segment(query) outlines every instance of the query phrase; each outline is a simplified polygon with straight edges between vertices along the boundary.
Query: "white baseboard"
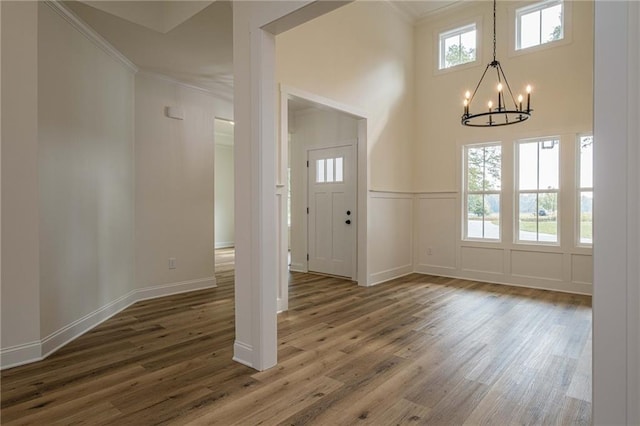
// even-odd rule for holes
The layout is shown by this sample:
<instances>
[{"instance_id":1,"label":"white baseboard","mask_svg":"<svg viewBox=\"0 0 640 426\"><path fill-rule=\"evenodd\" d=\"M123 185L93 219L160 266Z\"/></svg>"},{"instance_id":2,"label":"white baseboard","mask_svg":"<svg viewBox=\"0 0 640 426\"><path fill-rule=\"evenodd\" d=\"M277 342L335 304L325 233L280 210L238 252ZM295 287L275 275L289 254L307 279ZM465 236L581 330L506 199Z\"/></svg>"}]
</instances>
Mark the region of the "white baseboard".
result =
<instances>
[{"instance_id":1,"label":"white baseboard","mask_svg":"<svg viewBox=\"0 0 640 426\"><path fill-rule=\"evenodd\" d=\"M33 342L4 348L0 351L0 361L1 369L6 369L38 361L42 359L41 352L41 345L40 341Z\"/></svg>"},{"instance_id":2,"label":"white baseboard","mask_svg":"<svg viewBox=\"0 0 640 426\"><path fill-rule=\"evenodd\" d=\"M6 369L44 359L59 349L135 303L139 301L162 297L187 292L216 287L215 277L207 277L205 278L136 289L54 332L37 342L0 349L0 369Z\"/></svg>"},{"instance_id":3,"label":"white baseboard","mask_svg":"<svg viewBox=\"0 0 640 426\"><path fill-rule=\"evenodd\" d=\"M231 248L235 246L235 242L231 241L232 242L215 242L214 247L216 249L227 248Z\"/></svg>"},{"instance_id":4,"label":"white baseboard","mask_svg":"<svg viewBox=\"0 0 640 426\"><path fill-rule=\"evenodd\" d=\"M234 343L234 355L232 359L235 361L245 365L249 367L253 368L253 350L252 346L240 341L236 340Z\"/></svg>"},{"instance_id":5,"label":"white baseboard","mask_svg":"<svg viewBox=\"0 0 640 426\"><path fill-rule=\"evenodd\" d=\"M295 272L302 272L304 273L309 272L303 263L294 263L292 262L289 267L289 270Z\"/></svg>"},{"instance_id":6,"label":"white baseboard","mask_svg":"<svg viewBox=\"0 0 640 426\"><path fill-rule=\"evenodd\" d=\"M547 290L571 294L592 295L592 285L588 283L567 282L540 278L524 277L513 275L500 274L483 272L461 271L453 268L443 267L437 267L421 264L417 264L414 270L415 273L467 280L519 287Z\"/></svg>"},{"instance_id":7,"label":"white baseboard","mask_svg":"<svg viewBox=\"0 0 640 426\"><path fill-rule=\"evenodd\" d=\"M370 274L367 286L372 286L380 284L413 273L413 266L410 264L382 271Z\"/></svg>"}]
</instances>

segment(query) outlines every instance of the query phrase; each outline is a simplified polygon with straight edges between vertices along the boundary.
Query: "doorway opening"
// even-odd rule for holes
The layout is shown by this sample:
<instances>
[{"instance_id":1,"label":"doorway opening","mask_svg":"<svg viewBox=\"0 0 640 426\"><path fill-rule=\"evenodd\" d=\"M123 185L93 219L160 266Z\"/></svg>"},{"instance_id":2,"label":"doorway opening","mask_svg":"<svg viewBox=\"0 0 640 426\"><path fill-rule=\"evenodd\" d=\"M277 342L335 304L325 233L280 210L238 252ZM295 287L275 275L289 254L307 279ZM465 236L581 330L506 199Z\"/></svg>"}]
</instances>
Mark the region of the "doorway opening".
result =
<instances>
[{"instance_id":1,"label":"doorway opening","mask_svg":"<svg viewBox=\"0 0 640 426\"><path fill-rule=\"evenodd\" d=\"M289 272L309 272L335 276L366 285L366 116L360 112L322 97L283 86L281 90L281 174L283 184L280 193L281 223L278 310L283 312L288 306Z\"/></svg>"},{"instance_id":2,"label":"doorway opening","mask_svg":"<svg viewBox=\"0 0 640 426\"><path fill-rule=\"evenodd\" d=\"M214 141L215 145L214 154L214 245L215 250L233 248L235 245L234 222L234 122L230 120L216 117L214 123Z\"/></svg>"}]
</instances>

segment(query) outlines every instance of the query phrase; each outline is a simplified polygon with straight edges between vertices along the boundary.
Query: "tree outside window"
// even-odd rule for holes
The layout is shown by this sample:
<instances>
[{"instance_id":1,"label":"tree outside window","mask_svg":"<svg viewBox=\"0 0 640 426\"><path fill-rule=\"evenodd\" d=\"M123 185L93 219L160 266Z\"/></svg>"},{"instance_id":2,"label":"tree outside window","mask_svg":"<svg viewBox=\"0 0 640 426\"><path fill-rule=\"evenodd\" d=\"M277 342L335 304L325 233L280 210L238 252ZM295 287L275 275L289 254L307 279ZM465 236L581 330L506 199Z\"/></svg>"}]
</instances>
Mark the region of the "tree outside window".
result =
<instances>
[{"instance_id":1,"label":"tree outside window","mask_svg":"<svg viewBox=\"0 0 640 426\"><path fill-rule=\"evenodd\" d=\"M476 23L448 31L440 33L440 63L439 68L444 69L471 62L476 61Z\"/></svg>"},{"instance_id":2,"label":"tree outside window","mask_svg":"<svg viewBox=\"0 0 640 426\"><path fill-rule=\"evenodd\" d=\"M465 163L466 167L465 180L465 207L466 224L465 239L483 239L500 240L500 208L501 186L501 146L496 144L477 146L465 146Z\"/></svg>"}]
</instances>

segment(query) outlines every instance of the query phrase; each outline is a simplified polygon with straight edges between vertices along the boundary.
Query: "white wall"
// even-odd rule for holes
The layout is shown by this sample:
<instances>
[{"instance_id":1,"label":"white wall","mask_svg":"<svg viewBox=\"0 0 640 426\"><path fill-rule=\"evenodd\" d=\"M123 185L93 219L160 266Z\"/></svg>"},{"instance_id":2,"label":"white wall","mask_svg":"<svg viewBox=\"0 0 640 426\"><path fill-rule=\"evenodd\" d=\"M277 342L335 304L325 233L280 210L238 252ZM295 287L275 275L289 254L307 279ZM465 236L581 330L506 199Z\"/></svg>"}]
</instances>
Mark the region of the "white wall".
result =
<instances>
[{"instance_id":1,"label":"white wall","mask_svg":"<svg viewBox=\"0 0 640 426\"><path fill-rule=\"evenodd\" d=\"M207 286L214 285L214 116L231 116L231 105L202 92L173 82L139 73L136 77L135 96L135 154L136 216L135 229L136 251L136 287L141 288L160 286L173 286L177 288L194 285ZM165 117L166 106L175 106L184 109L184 121ZM176 269L169 269L169 258L176 258Z\"/></svg>"},{"instance_id":2,"label":"white wall","mask_svg":"<svg viewBox=\"0 0 640 426\"><path fill-rule=\"evenodd\" d=\"M40 355L39 341L40 337L39 240L38 155L37 75L38 69L37 44L38 4L34 2L0 2L2 13L1 29L2 79L2 127L1 131L2 147L2 186L1 191L2 221L1 330L2 364L12 364L21 358L34 359Z\"/></svg>"},{"instance_id":3,"label":"white wall","mask_svg":"<svg viewBox=\"0 0 640 426\"><path fill-rule=\"evenodd\" d=\"M289 130L291 137L289 158L291 169L291 191L292 195L291 206L291 270L307 272L307 212L307 192L305 176L308 170L306 166L308 148L329 147L339 145L354 144L358 135L357 120L343 113L329 110L309 109L290 113Z\"/></svg>"},{"instance_id":4,"label":"white wall","mask_svg":"<svg viewBox=\"0 0 640 426\"><path fill-rule=\"evenodd\" d=\"M38 97L39 151L41 335L47 336L124 295L132 288L133 280L133 73L101 50L72 27L45 3L39 3L38 54Z\"/></svg>"},{"instance_id":5,"label":"white wall","mask_svg":"<svg viewBox=\"0 0 640 426\"><path fill-rule=\"evenodd\" d=\"M515 3L499 2L497 13L498 48L497 54L516 96L528 82L535 88L532 97L533 118L522 124L491 129L463 127L460 123L465 90L473 90L492 55L491 46L492 4L488 2L475 2L433 16L417 25L415 38L416 66L416 134L413 159L414 181L416 191L415 242L414 263L417 272L591 294L592 276L591 250L576 246L575 179L575 146L577 134L592 132L593 90L593 4L589 2L571 2L568 16L573 24L566 34L568 42L526 54L514 55L508 48L510 35L507 23L511 21ZM556 247L514 244L513 201L514 142L521 138L559 136L561 149L560 245ZM503 142L502 243L483 243L462 241L461 159L463 143ZM481 17L482 34L481 61L474 67L437 73L437 39L439 32L470 22L477 17Z\"/></svg>"},{"instance_id":6,"label":"white wall","mask_svg":"<svg viewBox=\"0 0 640 426\"><path fill-rule=\"evenodd\" d=\"M233 149L233 138L227 135L216 133L215 158L215 198L214 209L215 218L214 222L215 228L215 248L233 247L235 239L234 234L234 177L233 166L234 162Z\"/></svg>"}]
</instances>

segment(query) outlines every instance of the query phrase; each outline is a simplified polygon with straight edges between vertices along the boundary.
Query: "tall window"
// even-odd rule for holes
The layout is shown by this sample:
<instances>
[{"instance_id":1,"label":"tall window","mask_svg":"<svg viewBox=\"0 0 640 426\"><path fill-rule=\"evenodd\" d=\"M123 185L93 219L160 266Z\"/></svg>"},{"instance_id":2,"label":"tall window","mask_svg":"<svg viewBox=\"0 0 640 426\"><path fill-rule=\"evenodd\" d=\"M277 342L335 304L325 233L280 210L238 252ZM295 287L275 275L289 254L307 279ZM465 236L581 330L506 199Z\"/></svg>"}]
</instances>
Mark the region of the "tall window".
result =
<instances>
[{"instance_id":1,"label":"tall window","mask_svg":"<svg viewBox=\"0 0 640 426\"><path fill-rule=\"evenodd\" d=\"M578 210L579 214L578 221L579 226L578 235L578 243L581 245L592 245L593 221L593 135L583 136L578 138L578 155L579 171L578 194Z\"/></svg>"},{"instance_id":2,"label":"tall window","mask_svg":"<svg viewBox=\"0 0 640 426\"><path fill-rule=\"evenodd\" d=\"M519 50L563 39L564 35L563 4L562 0L548 0L525 7L516 10L516 49Z\"/></svg>"},{"instance_id":3,"label":"tall window","mask_svg":"<svg viewBox=\"0 0 640 426\"><path fill-rule=\"evenodd\" d=\"M475 61L476 59L476 23L441 33L439 37L439 50L440 54L439 69L443 69Z\"/></svg>"},{"instance_id":4,"label":"tall window","mask_svg":"<svg viewBox=\"0 0 640 426\"><path fill-rule=\"evenodd\" d=\"M519 142L517 146L518 163L517 181L518 227L517 238L519 242L533 242L558 243L558 204L559 182L559 139L546 139L545 140L527 141Z\"/></svg>"},{"instance_id":5,"label":"tall window","mask_svg":"<svg viewBox=\"0 0 640 426\"><path fill-rule=\"evenodd\" d=\"M501 186L501 146L497 144L485 145L466 146L464 150L465 176L465 238L470 239L481 239L500 240L500 208Z\"/></svg>"}]
</instances>

